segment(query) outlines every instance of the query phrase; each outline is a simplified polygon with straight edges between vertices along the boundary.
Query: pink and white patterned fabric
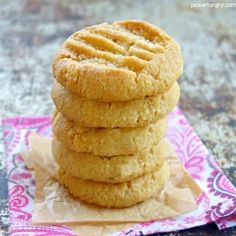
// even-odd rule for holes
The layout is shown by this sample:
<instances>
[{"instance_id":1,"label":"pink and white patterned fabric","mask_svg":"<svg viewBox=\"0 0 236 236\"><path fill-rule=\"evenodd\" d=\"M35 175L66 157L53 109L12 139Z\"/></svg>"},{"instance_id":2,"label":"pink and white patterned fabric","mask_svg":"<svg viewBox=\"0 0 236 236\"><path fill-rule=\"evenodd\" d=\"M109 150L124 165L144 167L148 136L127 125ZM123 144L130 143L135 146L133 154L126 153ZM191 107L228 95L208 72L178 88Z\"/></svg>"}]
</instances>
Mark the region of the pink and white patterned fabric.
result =
<instances>
[{"instance_id":1,"label":"pink and white patterned fabric","mask_svg":"<svg viewBox=\"0 0 236 236\"><path fill-rule=\"evenodd\" d=\"M166 232L185 229L206 224L214 221L220 229L222 229L236 225L236 189L224 174L217 163L196 134L179 108L176 107L169 115L169 122L168 137L174 146L181 161L191 175L202 189L203 193L197 198L198 209L194 211L176 218L136 224L131 228L127 230L113 234L122 236L141 235L149 234L157 232ZM66 226L32 226L31 223L34 193L34 180L25 165L22 159L18 153L27 150L27 142L29 134L33 132L46 136L51 136L51 122L48 116L42 117L19 117L2 120L5 148L6 146L9 196L9 209L11 220L11 232L12 236L21 235L74 235L72 231Z\"/></svg>"}]
</instances>

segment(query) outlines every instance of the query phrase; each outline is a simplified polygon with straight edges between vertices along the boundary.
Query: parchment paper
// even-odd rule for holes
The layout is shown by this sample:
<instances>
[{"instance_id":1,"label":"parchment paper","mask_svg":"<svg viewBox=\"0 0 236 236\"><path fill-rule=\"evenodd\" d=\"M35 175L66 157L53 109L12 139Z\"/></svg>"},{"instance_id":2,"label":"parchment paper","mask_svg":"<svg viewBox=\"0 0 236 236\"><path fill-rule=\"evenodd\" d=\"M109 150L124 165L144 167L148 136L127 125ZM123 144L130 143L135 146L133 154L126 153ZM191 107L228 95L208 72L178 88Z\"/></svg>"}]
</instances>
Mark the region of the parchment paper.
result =
<instances>
[{"instance_id":1,"label":"parchment paper","mask_svg":"<svg viewBox=\"0 0 236 236\"><path fill-rule=\"evenodd\" d=\"M103 235L107 233L116 232L131 225L127 223L148 221L174 217L191 211L196 209L197 205L195 199L201 192L201 190L190 176L185 170L176 156L175 152L171 149L168 156L168 160L171 171L171 176L164 188L153 198L147 201L131 207L123 209L107 209L94 206L80 201L72 197L65 188L58 183L56 179L56 174L58 166L55 162L51 153L51 138L41 137L33 133L29 137L29 152L23 153L21 155L29 169L33 170L35 175L36 189L34 203L34 208L32 222L35 224L56 224L60 223L70 225L74 231L82 235Z\"/></svg>"}]
</instances>

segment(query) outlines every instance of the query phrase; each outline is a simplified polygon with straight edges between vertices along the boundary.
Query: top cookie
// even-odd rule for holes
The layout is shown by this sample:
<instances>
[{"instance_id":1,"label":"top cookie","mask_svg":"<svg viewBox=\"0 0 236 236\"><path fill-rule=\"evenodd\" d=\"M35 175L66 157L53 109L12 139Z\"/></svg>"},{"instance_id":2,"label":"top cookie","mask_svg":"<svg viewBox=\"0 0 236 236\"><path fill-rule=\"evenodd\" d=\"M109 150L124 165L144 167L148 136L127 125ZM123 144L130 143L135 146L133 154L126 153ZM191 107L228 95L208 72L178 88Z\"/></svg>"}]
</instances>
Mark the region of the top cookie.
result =
<instances>
[{"instance_id":1,"label":"top cookie","mask_svg":"<svg viewBox=\"0 0 236 236\"><path fill-rule=\"evenodd\" d=\"M56 55L53 61L53 70L54 76L58 82L72 91L79 94L79 96L106 102L123 101L155 95L163 93L169 89L172 85L181 75L183 71L183 61L180 47L173 39L162 30L151 24L143 21L129 20L114 22L110 25L106 23L85 28L75 33L68 38Z\"/></svg>"}]
</instances>

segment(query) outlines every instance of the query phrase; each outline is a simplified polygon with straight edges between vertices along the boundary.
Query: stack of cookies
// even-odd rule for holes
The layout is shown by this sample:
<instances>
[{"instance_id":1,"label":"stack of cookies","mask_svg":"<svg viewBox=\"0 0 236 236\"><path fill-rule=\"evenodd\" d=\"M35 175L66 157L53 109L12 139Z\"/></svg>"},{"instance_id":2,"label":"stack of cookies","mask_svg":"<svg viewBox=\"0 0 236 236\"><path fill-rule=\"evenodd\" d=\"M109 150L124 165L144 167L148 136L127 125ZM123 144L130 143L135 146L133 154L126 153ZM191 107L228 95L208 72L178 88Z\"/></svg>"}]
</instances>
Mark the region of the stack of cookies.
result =
<instances>
[{"instance_id":1,"label":"stack of cookies","mask_svg":"<svg viewBox=\"0 0 236 236\"><path fill-rule=\"evenodd\" d=\"M176 81L181 76L183 69L183 62L180 47L169 35L153 25L142 21L129 20L88 27L75 33L67 39L56 55L53 62L53 71L55 79L52 88L51 95L56 108L53 118L53 138L52 151L55 159L59 166L58 181L68 188L71 194L83 201L104 207L113 208L127 207L143 201L155 195L164 185L170 174L167 159L169 147L165 139L167 124L166 116L175 106L179 100L180 90Z\"/></svg>"}]
</instances>

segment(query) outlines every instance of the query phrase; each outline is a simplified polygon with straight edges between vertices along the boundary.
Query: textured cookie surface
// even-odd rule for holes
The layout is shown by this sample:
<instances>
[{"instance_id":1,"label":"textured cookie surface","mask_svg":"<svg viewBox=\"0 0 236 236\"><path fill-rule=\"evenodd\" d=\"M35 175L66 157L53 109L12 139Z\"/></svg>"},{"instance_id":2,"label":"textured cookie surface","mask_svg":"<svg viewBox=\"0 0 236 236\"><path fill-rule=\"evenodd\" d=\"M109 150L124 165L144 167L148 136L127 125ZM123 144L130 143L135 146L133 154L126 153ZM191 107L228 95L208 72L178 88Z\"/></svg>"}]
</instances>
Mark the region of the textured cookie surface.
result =
<instances>
[{"instance_id":1,"label":"textured cookie surface","mask_svg":"<svg viewBox=\"0 0 236 236\"><path fill-rule=\"evenodd\" d=\"M123 182L127 181L144 174L155 170L160 168L169 153L169 147L168 143L163 139L159 144L144 152L131 155L122 155L114 156L110 157L98 156L88 153L79 153L68 149L54 138L52 146L52 152L55 159L58 164L62 168L67 172L76 177L97 181L115 183Z\"/></svg>"},{"instance_id":2,"label":"textured cookie surface","mask_svg":"<svg viewBox=\"0 0 236 236\"><path fill-rule=\"evenodd\" d=\"M66 146L71 149L77 152L87 152L92 153L96 155L103 156L112 156L124 154L132 154L140 152L146 149L150 149L153 145L158 144L165 135L167 126L167 122L166 118L158 121L157 123L139 127L135 128L85 128L78 125L74 122L67 119L60 113L56 113L56 114L53 120L53 133L56 138Z\"/></svg>"},{"instance_id":3,"label":"textured cookie surface","mask_svg":"<svg viewBox=\"0 0 236 236\"><path fill-rule=\"evenodd\" d=\"M134 127L143 126L152 123L154 123L166 116L175 106L179 100L180 92L179 87L177 82L174 83L170 90L163 94L146 98L120 102L101 102L94 100L79 97L76 93L71 92L55 81L52 87L51 94L53 101L56 106L57 110L70 120L74 120L79 125L85 127L103 127L107 128L122 127Z\"/></svg>"},{"instance_id":4,"label":"textured cookie surface","mask_svg":"<svg viewBox=\"0 0 236 236\"><path fill-rule=\"evenodd\" d=\"M110 24L101 24L85 28L75 33L68 38L56 55L53 62L53 73L58 82L72 91L76 92L80 96L103 101L123 101L150 96L162 93L168 90L177 79L181 76L183 69L183 61L180 47L170 36L160 29L153 25L143 21L128 20L126 21L121 21Z\"/></svg>"},{"instance_id":5,"label":"textured cookie surface","mask_svg":"<svg viewBox=\"0 0 236 236\"><path fill-rule=\"evenodd\" d=\"M153 196L162 188L169 177L170 173L169 167L167 162L165 162L160 169L156 171L139 177L130 181L122 183L117 184L113 184L97 182L89 180L85 180L78 178L72 176L62 169L59 170L58 174L58 178L59 182L65 185L73 196L77 197L81 200L89 203L104 207L111 208L122 208L134 205L135 204L144 201Z\"/></svg>"}]
</instances>

